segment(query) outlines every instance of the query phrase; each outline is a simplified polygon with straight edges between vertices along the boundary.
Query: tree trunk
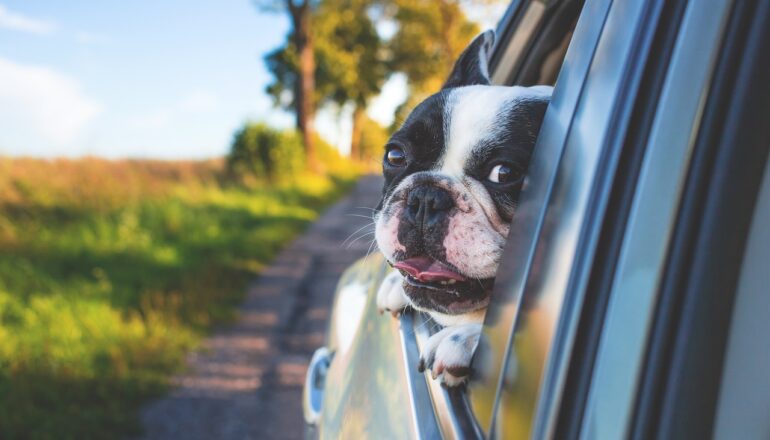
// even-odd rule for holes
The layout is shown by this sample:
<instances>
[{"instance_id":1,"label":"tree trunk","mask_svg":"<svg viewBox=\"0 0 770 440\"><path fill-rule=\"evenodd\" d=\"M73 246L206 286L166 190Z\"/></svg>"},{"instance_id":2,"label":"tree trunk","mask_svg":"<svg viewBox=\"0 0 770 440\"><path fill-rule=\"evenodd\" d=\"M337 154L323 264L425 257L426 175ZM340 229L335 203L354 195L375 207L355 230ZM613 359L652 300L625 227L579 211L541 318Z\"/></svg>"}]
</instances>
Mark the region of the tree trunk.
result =
<instances>
[{"instance_id":1,"label":"tree trunk","mask_svg":"<svg viewBox=\"0 0 770 440\"><path fill-rule=\"evenodd\" d=\"M358 104L356 104L353 111L352 120L352 132L350 150L350 155L351 159L358 161L362 160L361 148L362 132L365 114L365 106Z\"/></svg>"},{"instance_id":2,"label":"tree trunk","mask_svg":"<svg viewBox=\"0 0 770 440\"><path fill-rule=\"evenodd\" d=\"M308 0L296 7L291 0L287 0L293 23L295 44L299 58L299 80L296 85L295 96L295 105L296 125L301 134L305 148L307 165L311 170L316 172L320 171L320 165L317 159L315 146L314 113L314 95L315 83L314 79L315 67L314 52L311 28L311 12Z\"/></svg>"}]
</instances>

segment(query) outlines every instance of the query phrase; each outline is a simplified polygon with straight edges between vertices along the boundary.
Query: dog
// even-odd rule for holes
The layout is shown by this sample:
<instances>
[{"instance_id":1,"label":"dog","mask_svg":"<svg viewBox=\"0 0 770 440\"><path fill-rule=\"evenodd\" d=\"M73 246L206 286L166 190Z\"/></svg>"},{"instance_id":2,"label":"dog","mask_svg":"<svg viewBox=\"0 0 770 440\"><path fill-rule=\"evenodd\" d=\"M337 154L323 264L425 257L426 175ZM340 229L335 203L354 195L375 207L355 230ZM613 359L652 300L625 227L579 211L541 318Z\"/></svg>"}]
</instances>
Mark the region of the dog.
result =
<instances>
[{"instance_id":1,"label":"dog","mask_svg":"<svg viewBox=\"0 0 770 440\"><path fill-rule=\"evenodd\" d=\"M384 186L382 199L375 211L375 237L378 248L395 270L386 277L377 292L377 309L396 315L408 307L428 313L443 329L430 337L420 356L419 371L428 370L448 386L463 384L470 372L470 363L478 341L497 270L534 146L552 91L551 86L513 87L491 85L488 64L495 36L491 30L476 37L460 56L442 89L419 104L387 142L383 162Z\"/></svg>"}]
</instances>

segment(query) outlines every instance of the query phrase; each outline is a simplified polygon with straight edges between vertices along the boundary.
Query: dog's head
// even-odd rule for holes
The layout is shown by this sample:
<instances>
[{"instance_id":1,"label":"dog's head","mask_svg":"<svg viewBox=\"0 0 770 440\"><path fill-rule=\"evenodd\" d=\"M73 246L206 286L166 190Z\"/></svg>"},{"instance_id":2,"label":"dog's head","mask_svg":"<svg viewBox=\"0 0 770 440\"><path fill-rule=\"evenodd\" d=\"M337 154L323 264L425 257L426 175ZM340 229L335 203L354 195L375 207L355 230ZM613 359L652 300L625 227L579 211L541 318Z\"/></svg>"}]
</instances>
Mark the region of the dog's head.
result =
<instances>
[{"instance_id":1,"label":"dog's head","mask_svg":"<svg viewBox=\"0 0 770 440\"><path fill-rule=\"evenodd\" d=\"M450 315L464 314L487 307L493 282L531 154L551 93L551 87L513 87L491 86L488 71L488 60L495 34L490 30L477 37L461 55L443 89L418 105L388 142L383 160L385 183L383 198L376 217L376 238L379 248L391 264L405 275L404 289L413 304L418 308Z\"/></svg>"}]
</instances>

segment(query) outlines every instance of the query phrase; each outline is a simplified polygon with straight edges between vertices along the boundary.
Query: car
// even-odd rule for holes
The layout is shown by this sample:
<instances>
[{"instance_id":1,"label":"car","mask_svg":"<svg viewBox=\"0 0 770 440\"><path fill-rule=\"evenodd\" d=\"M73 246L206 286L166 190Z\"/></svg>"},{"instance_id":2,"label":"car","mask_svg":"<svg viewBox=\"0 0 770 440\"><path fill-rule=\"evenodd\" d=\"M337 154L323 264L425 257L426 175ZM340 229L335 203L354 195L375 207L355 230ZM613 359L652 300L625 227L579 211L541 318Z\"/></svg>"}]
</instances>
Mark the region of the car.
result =
<instances>
[{"instance_id":1,"label":"car","mask_svg":"<svg viewBox=\"0 0 770 440\"><path fill-rule=\"evenodd\" d=\"M770 433L770 337L770 173L770 56L770 2L717 0L561 1L514 0L499 24L490 70L496 84L555 84L502 260L468 385L448 389L417 369L420 348L437 325L420 313L404 313L397 319L377 314L374 293L390 269L380 256L371 255L350 268L340 280L331 315L327 341L310 362L303 399L310 435L322 438L575 438L587 439L652 438L767 438Z\"/></svg>"}]
</instances>

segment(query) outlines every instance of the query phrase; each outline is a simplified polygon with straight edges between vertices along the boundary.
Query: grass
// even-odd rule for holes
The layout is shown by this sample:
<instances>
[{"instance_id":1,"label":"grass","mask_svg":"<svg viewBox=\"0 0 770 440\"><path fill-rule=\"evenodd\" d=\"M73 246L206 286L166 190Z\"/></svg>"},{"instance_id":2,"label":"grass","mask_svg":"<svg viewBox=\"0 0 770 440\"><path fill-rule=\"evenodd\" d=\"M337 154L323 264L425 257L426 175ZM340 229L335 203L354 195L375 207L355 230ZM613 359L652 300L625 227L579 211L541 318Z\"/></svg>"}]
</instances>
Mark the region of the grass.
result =
<instances>
[{"instance_id":1,"label":"grass","mask_svg":"<svg viewBox=\"0 0 770 440\"><path fill-rule=\"evenodd\" d=\"M183 367L184 356L214 324L230 320L247 284L283 246L317 216L320 210L340 195L354 182L354 171L332 177L306 176L292 183L246 189L221 183L221 162L106 161L94 159L49 161L0 158L0 438L113 438L139 434L138 407L164 391L169 375Z\"/></svg>"}]
</instances>

